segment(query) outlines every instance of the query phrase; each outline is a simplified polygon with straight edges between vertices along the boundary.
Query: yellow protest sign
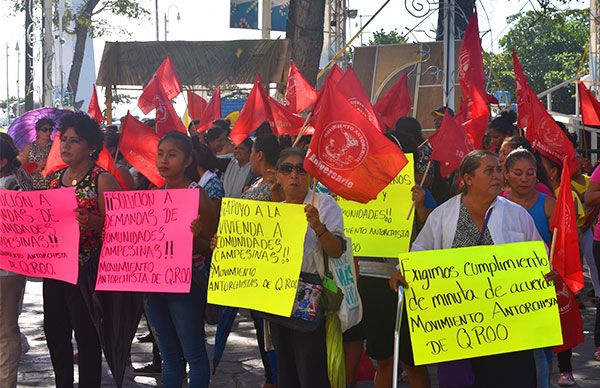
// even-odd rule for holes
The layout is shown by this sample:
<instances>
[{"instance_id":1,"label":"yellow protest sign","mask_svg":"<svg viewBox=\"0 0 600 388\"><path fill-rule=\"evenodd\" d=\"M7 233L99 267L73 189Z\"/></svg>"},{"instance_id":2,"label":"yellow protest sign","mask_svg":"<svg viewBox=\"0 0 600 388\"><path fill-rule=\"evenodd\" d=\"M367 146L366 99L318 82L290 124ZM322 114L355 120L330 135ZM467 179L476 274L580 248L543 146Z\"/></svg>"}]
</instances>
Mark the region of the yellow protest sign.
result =
<instances>
[{"instance_id":1,"label":"yellow protest sign","mask_svg":"<svg viewBox=\"0 0 600 388\"><path fill-rule=\"evenodd\" d=\"M407 252L410 247L410 242L413 225L414 212L407 218L412 202L411 188L415 185L414 174L414 163L412 154L405 154L409 162L394 180L378 195L377 199L373 200L366 204L346 200L340 197L337 198L338 204L342 209L345 234L353 240L353 253L357 256L390 258L397 257L398 253Z\"/></svg>"},{"instance_id":2,"label":"yellow protest sign","mask_svg":"<svg viewBox=\"0 0 600 388\"><path fill-rule=\"evenodd\" d=\"M400 267L409 285L405 292L405 301L415 363L420 365L551 346L562 344L561 327L554 284L544 280L544 274L551 270L543 242L518 243L406 253L400 255Z\"/></svg>"},{"instance_id":3,"label":"yellow protest sign","mask_svg":"<svg viewBox=\"0 0 600 388\"><path fill-rule=\"evenodd\" d=\"M251 309L290 317L296 293L303 255L304 239L308 227L303 205L224 198L222 202L217 245L212 257L208 290L208 302L213 304Z\"/></svg>"}]
</instances>

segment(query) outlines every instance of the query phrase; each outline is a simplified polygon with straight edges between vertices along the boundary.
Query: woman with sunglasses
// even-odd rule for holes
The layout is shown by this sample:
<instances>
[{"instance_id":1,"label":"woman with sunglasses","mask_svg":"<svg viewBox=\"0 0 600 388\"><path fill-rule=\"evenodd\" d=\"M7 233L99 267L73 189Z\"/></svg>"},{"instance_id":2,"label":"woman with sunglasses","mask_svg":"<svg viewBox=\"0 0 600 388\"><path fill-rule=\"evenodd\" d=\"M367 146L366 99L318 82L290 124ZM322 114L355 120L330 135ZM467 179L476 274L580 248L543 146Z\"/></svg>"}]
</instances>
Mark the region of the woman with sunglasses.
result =
<instances>
[{"instance_id":1,"label":"woman with sunglasses","mask_svg":"<svg viewBox=\"0 0 600 388\"><path fill-rule=\"evenodd\" d=\"M54 126L54 122L48 118L42 118L36 122L35 126L36 132L36 139L31 143L24 147L20 155L20 160L22 164L32 163L38 166L31 172L31 177L33 181L33 186L34 190L41 190L48 189L51 180L51 176L45 177L42 175L52 144L50 136Z\"/></svg>"},{"instance_id":2,"label":"woman with sunglasses","mask_svg":"<svg viewBox=\"0 0 600 388\"><path fill-rule=\"evenodd\" d=\"M306 232L301 270L303 273L317 274L322 278L325 271L324 259L341 257L345 249L342 213L335 200L329 195L314 193L308 189L310 178L303 167L305 150L297 148L287 148L281 152L277 165L277 181L281 185L286 203L303 204L309 226ZM326 346L325 323L323 318L314 332L302 332L270 321L271 338L277 355L278 387L329 387Z\"/></svg>"}]
</instances>

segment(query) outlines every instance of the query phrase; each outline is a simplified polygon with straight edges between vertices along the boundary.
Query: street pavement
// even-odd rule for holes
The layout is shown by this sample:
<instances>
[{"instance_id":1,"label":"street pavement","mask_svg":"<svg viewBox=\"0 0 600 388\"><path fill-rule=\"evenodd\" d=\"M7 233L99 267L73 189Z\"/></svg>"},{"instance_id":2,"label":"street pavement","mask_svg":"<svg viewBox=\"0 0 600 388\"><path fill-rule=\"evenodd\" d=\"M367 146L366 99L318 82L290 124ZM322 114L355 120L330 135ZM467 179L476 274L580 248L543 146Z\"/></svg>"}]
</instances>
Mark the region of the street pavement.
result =
<instances>
[{"instance_id":1,"label":"street pavement","mask_svg":"<svg viewBox=\"0 0 600 388\"><path fill-rule=\"evenodd\" d=\"M264 380L262 365L256 343L254 327L249 315L242 310L237 319L229 339L225 353L216 373L211 379L211 387L220 388L251 388L262 387ZM43 332L42 283L38 280L30 280L27 285L24 301L23 312L20 317L20 326L30 345L30 350L23 356L19 369L18 387L53 387L54 383L52 367ZM592 359L594 349L593 336L595 313L595 302L589 297L583 300L587 308L583 311L585 343L574 349L572 362L578 387L600 387L600 363ZM131 356L133 367L139 367L151 361L151 345L135 341L132 345ZM160 378L134 376L131 367L127 369L124 387L161 387ZM103 376L102 387L116 387L105 363L103 364ZM212 361L215 327L207 326L208 345L209 357ZM143 321L138 330L138 335L146 334L147 330ZM359 388L373 388L372 382L360 382ZM555 383L558 368L555 359L553 382ZM400 384L399 387L407 387L407 384ZM431 374L436 374L432 367Z\"/></svg>"}]
</instances>

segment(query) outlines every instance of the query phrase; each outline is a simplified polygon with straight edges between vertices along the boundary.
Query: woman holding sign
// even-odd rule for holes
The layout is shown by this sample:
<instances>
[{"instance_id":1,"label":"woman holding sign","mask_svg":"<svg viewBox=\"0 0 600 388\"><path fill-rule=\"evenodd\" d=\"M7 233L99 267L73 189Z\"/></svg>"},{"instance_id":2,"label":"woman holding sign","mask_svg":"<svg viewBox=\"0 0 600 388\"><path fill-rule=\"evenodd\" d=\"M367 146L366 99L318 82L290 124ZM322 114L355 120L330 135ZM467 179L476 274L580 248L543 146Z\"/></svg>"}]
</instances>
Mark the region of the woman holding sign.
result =
<instances>
[{"instance_id":1,"label":"woman holding sign","mask_svg":"<svg viewBox=\"0 0 600 388\"><path fill-rule=\"evenodd\" d=\"M210 254L210 238L216 231L217 219L209 197L195 180L197 176L197 167L191 140L184 134L177 132L170 132L161 139L158 146L157 159L158 172L166 180L165 189L197 188L200 196L199 207L199 216L191 225L194 236L193 261L193 279L190 292L184 294L168 293L146 293L144 300L148 320L157 341L163 361L162 373L164 387L182 387L184 380L185 366L184 357L190 367L189 380L189 388L205 388L209 386L210 368L205 345L204 322L204 313L206 305L206 286L201 288L198 279L200 272L208 271Z\"/></svg>"},{"instance_id":2,"label":"woman holding sign","mask_svg":"<svg viewBox=\"0 0 600 388\"><path fill-rule=\"evenodd\" d=\"M464 183L463 192L447 201L432 212L412 246L413 251L430 250L542 240L531 217L524 208L498 195L502 189L502 172L497 156L489 151L475 150L466 155L459 168L459 173ZM522 351L481 357L440 364L438 371L440 386L469 387L506 387L510 386L529 387L536 387L536 370L532 351ZM412 354L412 349L402 349L403 345L409 337L408 323L404 312L402 319L401 335L401 359ZM406 286L406 280L397 272L391 279L390 284L394 289L399 281ZM411 382L411 386L424 386L419 382Z\"/></svg>"},{"instance_id":3,"label":"woman holding sign","mask_svg":"<svg viewBox=\"0 0 600 388\"><path fill-rule=\"evenodd\" d=\"M309 177L303 166L306 151L298 148L287 148L281 152L277 165L277 179L283 190L286 203L305 204L305 211L309 226L306 233L301 271L305 273L317 274L322 278L324 274L326 256L337 258L341 256L345 249L342 214L341 210L332 196L309 192ZM281 324L270 322L271 335L277 356L278 386L285 387L329 387L325 330L325 319L323 318L315 331L309 333L292 329ZM295 306L293 314L297 313Z\"/></svg>"},{"instance_id":4,"label":"woman holding sign","mask_svg":"<svg viewBox=\"0 0 600 388\"><path fill-rule=\"evenodd\" d=\"M17 384L17 370L21 354L21 337L18 321L20 310L20 304L26 282L25 276L8 271L0 270L0 345L0 387L7 388L15 388ZM0 189L7 190L20 190L19 185L14 171L21 165L17 158L18 152L12 144L4 139L0 139Z\"/></svg>"},{"instance_id":5,"label":"woman holding sign","mask_svg":"<svg viewBox=\"0 0 600 388\"><path fill-rule=\"evenodd\" d=\"M80 270L90 264L91 260L98 260L102 239L105 211L103 192L121 190L113 176L95 164L103 145L103 134L96 122L85 113L77 112L63 118L59 129L61 144L61 158L69 166L57 172L50 184L50 188L74 187L78 206L75 210L80 229L79 256ZM100 387L101 379L101 348L100 341L82 292L82 287L50 279L44 279L43 295L44 299L44 329L55 375L56 387L73 387L73 360L72 333L74 330L79 354L79 387ZM87 281L80 276L79 284Z\"/></svg>"}]
</instances>

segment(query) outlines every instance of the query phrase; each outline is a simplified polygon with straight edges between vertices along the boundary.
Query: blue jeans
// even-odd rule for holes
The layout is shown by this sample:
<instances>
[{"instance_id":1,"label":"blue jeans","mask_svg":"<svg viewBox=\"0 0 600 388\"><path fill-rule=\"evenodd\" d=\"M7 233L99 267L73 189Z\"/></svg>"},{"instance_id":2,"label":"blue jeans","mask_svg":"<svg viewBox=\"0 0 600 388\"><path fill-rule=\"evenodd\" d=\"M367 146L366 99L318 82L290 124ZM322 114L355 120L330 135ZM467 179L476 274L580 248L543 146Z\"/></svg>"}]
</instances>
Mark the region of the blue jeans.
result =
<instances>
[{"instance_id":1,"label":"blue jeans","mask_svg":"<svg viewBox=\"0 0 600 388\"><path fill-rule=\"evenodd\" d=\"M549 368L552 361L552 353L551 348L541 348L539 349L534 349L533 352L535 362L536 372L537 388L549 388Z\"/></svg>"},{"instance_id":2,"label":"blue jeans","mask_svg":"<svg viewBox=\"0 0 600 388\"><path fill-rule=\"evenodd\" d=\"M205 345L204 322L204 314L206 303L206 297L196 285L192 283L191 292L186 294L166 293L146 293L144 300L148 321L151 326L163 360L162 372L164 388L181 388L184 381L184 357L190 367L189 388L208 388L210 378L210 367Z\"/></svg>"}]
</instances>

